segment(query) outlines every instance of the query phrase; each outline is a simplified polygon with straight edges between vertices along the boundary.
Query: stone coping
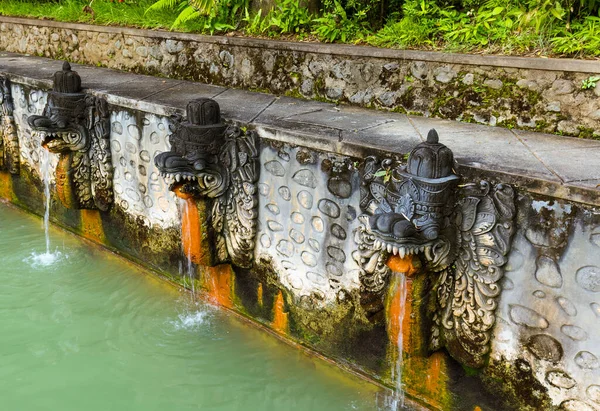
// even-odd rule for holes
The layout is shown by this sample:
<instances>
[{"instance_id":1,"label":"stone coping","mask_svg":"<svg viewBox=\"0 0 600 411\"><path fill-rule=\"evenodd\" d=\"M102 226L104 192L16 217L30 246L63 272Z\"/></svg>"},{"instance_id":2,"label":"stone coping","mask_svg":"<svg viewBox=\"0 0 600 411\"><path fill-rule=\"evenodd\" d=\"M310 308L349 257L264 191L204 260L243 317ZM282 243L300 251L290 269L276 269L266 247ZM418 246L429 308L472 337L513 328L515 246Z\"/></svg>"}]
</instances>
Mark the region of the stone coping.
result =
<instances>
[{"instance_id":1,"label":"stone coping","mask_svg":"<svg viewBox=\"0 0 600 411\"><path fill-rule=\"evenodd\" d=\"M317 48L314 42L297 42L241 37L211 36L189 33L173 32L162 30L152 30L113 26L103 26L38 19L0 16L0 22L36 26L42 26L66 29L122 34L133 36L178 40L185 40L206 43L229 45L257 48L265 48L334 55L339 55L359 58L364 57L388 59L413 60L422 60L441 63L526 69L546 70L600 74L600 62L596 60L585 60L550 58L540 58L452 53L429 51L392 49L350 45L319 43Z\"/></svg>"},{"instance_id":2,"label":"stone coping","mask_svg":"<svg viewBox=\"0 0 600 411\"><path fill-rule=\"evenodd\" d=\"M482 178L514 184L530 192L600 207L600 141L579 139L552 135L394 113L270 95L193 82L140 75L104 68L73 64L73 69L80 73L83 85L93 94L104 97L111 104L166 116L177 113L184 114L187 102L199 96L214 98L220 105L223 117L227 120L256 129L262 138L360 158L376 153L405 154L424 139L429 129L434 128L438 131L441 141L454 151L460 173L472 179ZM16 82L44 89L51 88L51 76L62 66L59 61L10 53L0 53L0 72Z\"/></svg>"}]
</instances>

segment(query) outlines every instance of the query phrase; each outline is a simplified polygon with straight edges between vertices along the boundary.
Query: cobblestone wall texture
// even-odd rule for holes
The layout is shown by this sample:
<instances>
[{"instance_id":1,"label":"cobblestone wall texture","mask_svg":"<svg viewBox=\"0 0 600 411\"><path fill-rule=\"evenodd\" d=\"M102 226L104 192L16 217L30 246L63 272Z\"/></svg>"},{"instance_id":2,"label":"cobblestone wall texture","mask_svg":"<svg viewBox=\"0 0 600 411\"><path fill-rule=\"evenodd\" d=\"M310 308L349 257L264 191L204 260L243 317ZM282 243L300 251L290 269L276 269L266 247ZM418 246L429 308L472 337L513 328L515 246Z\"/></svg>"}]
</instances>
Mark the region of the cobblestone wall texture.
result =
<instances>
[{"instance_id":1,"label":"cobblestone wall texture","mask_svg":"<svg viewBox=\"0 0 600 411\"><path fill-rule=\"evenodd\" d=\"M0 27L0 48L4 50L156 75L201 81L208 83L298 97L351 104L409 113L512 128L528 129L587 138L600 138L600 81L592 88L582 89L582 82L592 77L594 73L563 71L556 60L548 61L547 67L533 69L451 63L387 57L375 50L351 55L325 53L315 44L315 52L301 50L292 43L287 47L281 42L236 39L235 44L225 38L208 40L203 36L175 34L170 38L161 33L142 30L103 28L93 26L50 24L41 21L36 25L1 22Z\"/></svg>"}]
</instances>

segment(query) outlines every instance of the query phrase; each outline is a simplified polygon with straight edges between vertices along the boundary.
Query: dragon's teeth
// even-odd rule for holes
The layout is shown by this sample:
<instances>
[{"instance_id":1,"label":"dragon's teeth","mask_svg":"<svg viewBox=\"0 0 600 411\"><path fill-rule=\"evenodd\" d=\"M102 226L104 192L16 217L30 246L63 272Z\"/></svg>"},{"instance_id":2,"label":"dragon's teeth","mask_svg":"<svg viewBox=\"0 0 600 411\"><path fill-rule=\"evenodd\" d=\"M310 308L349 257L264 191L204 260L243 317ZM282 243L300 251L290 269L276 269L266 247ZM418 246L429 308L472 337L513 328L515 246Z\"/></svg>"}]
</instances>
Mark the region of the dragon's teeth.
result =
<instances>
[{"instance_id":1,"label":"dragon's teeth","mask_svg":"<svg viewBox=\"0 0 600 411\"><path fill-rule=\"evenodd\" d=\"M426 257L430 260L434 259L432 258L431 247L427 246L426 248L425 246L425 251Z\"/></svg>"},{"instance_id":2,"label":"dragon's teeth","mask_svg":"<svg viewBox=\"0 0 600 411\"><path fill-rule=\"evenodd\" d=\"M390 254L391 252L392 254L393 248L391 244L387 244L387 250Z\"/></svg>"},{"instance_id":3,"label":"dragon's teeth","mask_svg":"<svg viewBox=\"0 0 600 411\"><path fill-rule=\"evenodd\" d=\"M177 182L180 182L181 180L181 174L176 174L175 178Z\"/></svg>"},{"instance_id":4,"label":"dragon's teeth","mask_svg":"<svg viewBox=\"0 0 600 411\"><path fill-rule=\"evenodd\" d=\"M405 253L405 249L403 248L402 247L399 251L399 254L400 258L404 259L402 258L404 258L406 254Z\"/></svg>"},{"instance_id":5,"label":"dragon's teeth","mask_svg":"<svg viewBox=\"0 0 600 411\"><path fill-rule=\"evenodd\" d=\"M394 246L393 249L393 254L396 255L397 255L399 250L398 247Z\"/></svg>"}]
</instances>

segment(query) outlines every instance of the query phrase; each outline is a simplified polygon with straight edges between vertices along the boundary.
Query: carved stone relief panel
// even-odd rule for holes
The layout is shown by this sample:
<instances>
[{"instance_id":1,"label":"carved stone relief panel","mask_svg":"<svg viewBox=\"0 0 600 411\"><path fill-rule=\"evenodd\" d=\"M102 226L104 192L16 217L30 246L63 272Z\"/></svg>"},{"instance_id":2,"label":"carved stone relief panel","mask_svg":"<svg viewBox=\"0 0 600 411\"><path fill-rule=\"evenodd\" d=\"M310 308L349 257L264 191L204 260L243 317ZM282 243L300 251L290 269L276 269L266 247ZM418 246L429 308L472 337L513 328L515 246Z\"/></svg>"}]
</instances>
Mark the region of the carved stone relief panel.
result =
<instances>
[{"instance_id":1,"label":"carved stone relief panel","mask_svg":"<svg viewBox=\"0 0 600 411\"><path fill-rule=\"evenodd\" d=\"M282 284L297 298L311 298L313 302L324 304L344 298L352 291L359 289L359 267L352 257L355 245L352 240L354 231L359 227L358 217L360 200L358 174L351 159L301 148L284 146L268 146L261 149L261 178L258 185L259 197L260 222L256 252L256 259L269 261L276 271Z\"/></svg>"},{"instance_id":2,"label":"carved stone relief panel","mask_svg":"<svg viewBox=\"0 0 600 411\"><path fill-rule=\"evenodd\" d=\"M50 177L53 182L55 171L58 162L58 156L47 152L41 145L41 140L33 136L32 129L26 120L32 115L41 115L46 105L47 97L47 92L39 90L35 90L23 85L12 83L11 87L14 109L13 114L17 130L17 134L19 139L20 161L20 167L25 167L36 176L41 177L40 162L40 158L47 154L50 162Z\"/></svg>"},{"instance_id":3,"label":"carved stone relief panel","mask_svg":"<svg viewBox=\"0 0 600 411\"><path fill-rule=\"evenodd\" d=\"M14 105L12 95L11 84L10 80L4 77L0 77L0 169L4 169L8 171L12 174L19 174L19 143L17 134L17 130L14 118Z\"/></svg>"},{"instance_id":4,"label":"carved stone relief panel","mask_svg":"<svg viewBox=\"0 0 600 411\"><path fill-rule=\"evenodd\" d=\"M491 356L492 361L506 361L514 363L518 359L526 359L535 377L546 388L555 405L568 410L594 410L600 408L600 327L596 326L600 320L600 214L579 209L573 205L556 201L532 201L524 198L520 204L519 229L515 236L506 269L506 274L502 284L503 291L497 312L498 320L495 328Z\"/></svg>"},{"instance_id":5,"label":"carved stone relief panel","mask_svg":"<svg viewBox=\"0 0 600 411\"><path fill-rule=\"evenodd\" d=\"M115 204L127 213L137 217L148 227L155 225L163 228L176 227L180 225L177 199L160 176L160 171L154 163L153 159L158 153L170 150L170 144L168 140L170 119L147 113L134 115L128 111L112 111L111 116L111 149L114 172L114 182Z\"/></svg>"}]
</instances>

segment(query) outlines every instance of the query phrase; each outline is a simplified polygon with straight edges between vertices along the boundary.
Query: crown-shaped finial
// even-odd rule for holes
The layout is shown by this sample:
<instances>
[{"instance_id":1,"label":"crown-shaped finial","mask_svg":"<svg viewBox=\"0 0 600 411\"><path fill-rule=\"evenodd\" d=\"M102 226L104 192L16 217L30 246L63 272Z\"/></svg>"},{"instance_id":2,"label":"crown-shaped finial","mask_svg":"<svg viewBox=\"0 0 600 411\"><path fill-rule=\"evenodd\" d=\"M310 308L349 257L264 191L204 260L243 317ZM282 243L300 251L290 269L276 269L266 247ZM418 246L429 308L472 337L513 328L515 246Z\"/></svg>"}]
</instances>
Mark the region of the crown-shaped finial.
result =
<instances>
[{"instance_id":1,"label":"crown-shaped finial","mask_svg":"<svg viewBox=\"0 0 600 411\"><path fill-rule=\"evenodd\" d=\"M53 79L53 89L55 92L66 93L81 93L81 79L77 72L71 70L71 66L68 61L63 62L62 70L55 73Z\"/></svg>"}]
</instances>

